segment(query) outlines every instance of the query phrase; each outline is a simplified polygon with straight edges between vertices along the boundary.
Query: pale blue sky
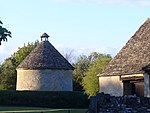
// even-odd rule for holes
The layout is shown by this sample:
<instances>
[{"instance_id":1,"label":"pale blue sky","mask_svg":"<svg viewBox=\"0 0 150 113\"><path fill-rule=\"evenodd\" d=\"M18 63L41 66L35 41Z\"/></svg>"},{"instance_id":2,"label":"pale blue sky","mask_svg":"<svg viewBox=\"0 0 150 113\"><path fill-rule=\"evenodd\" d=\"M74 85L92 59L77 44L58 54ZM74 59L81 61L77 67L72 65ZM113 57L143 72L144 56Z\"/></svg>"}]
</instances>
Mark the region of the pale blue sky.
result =
<instances>
[{"instance_id":1,"label":"pale blue sky","mask_svg":"<svg viewBox=\"0 0 150 113\"><path fill-rule=\"evenodd\" d=\"M97 51L97 52L110 54L113 56L122 48L129 39L147 18L150 17L150 0L133 0L135 1L127 0L0 0L1 5L0 12L0 19L4 24L4 26L8 28L12 33L12 38L7 40L9 41L6 43L4 42L0 47L0 63L6 58L10 56L13 52L17 50L17 48L23 46L24 43L33 42L38 39L40 39L40 35L45 32L51 36L49 40L59 51L65 51L67 47L70 49L74 49L75 54L79 55L80 54L88 54L91 52Z\"/></svg>"}]
</instances>

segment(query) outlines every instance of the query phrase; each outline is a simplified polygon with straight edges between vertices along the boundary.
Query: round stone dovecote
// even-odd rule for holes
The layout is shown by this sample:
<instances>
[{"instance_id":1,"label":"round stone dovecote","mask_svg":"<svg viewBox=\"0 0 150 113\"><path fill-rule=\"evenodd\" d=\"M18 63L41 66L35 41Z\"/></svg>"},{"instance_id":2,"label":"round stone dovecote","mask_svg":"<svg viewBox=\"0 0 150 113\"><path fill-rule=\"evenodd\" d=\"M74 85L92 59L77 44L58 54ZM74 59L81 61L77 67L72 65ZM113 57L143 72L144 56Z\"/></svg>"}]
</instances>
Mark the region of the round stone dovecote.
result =
<instances>
[{"instance_id":1,"label":"round stone dovecote","mask_svg":"<svg viewBox=\"0 0 150 113\"><path fill-rule=\"evenodd\" d=\"M28 90L47 91L71 91L73 90L72 79L72 72L74 68L72 66L55 48L48 40L48 36L49 37L45 32L41 37L41 39L44 38L46 39L37 45L37 46L23 61L17 68L17 85L16 90Z\"/></svg>"}]
</instances>

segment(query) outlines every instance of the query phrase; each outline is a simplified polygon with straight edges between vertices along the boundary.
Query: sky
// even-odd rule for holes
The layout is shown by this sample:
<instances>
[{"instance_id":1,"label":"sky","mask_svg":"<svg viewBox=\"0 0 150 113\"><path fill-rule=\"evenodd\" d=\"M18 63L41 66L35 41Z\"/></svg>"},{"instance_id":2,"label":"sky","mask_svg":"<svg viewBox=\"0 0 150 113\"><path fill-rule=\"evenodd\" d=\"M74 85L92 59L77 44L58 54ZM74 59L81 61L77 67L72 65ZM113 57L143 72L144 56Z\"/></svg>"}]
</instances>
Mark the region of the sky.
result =
<instances>
[{"instance_id":1,"label":"sky","mask_svg":"<svg viewBox=\"0 0 150 113\"><path fill-rule=\"evenodd\" d=\"M77 56L83 54L87 55L92 52L96 52L108 54L115 56L131 37L138 29L147 19L150 15L150 0L0 0L1 5L0 12L0 19L3 23L3 27L5 27L12 32L12 38L8 38L8 42L2 42L2 45L0 47L0 63L2 63L5 59L9 57L21 47L25 44L33 42L40 40L40 36L45 32L50 36L49 40L59 51L64 53L69 50L74 50L74 54Z\"/></svg>"}]
</instances>

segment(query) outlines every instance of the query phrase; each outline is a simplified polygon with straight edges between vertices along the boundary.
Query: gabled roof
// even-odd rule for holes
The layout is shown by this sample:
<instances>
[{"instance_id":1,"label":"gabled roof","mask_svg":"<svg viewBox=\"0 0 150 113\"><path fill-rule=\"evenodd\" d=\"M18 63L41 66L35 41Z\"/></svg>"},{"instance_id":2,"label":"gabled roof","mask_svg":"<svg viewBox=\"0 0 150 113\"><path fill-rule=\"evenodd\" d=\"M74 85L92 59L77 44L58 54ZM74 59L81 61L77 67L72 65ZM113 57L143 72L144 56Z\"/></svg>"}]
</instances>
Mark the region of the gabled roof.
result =
<instances>
[{"instance_id":1,"label":"gabled roof","mask_svg":"<svg viewBox=\"0 0 150 113\"><path fill-rule=\"evenodd\" d=\"M142 67L144 67L150 63L150 18L148 18L144 23L136 32L126 44L119 52L110 62L106 68L104 69L102 74L99 75L101 76L107 76L124 75L137 74L144 73L141 71Z\"/></svg>"},{"instance_id":2,"label":"gabled roof","mask_svg":"<svg viewBox=\"0 0 150 113\"><path fill-rule=\"evenodd\" d=\"M38 45L37 46L23 61L17 68L18 69L46 69L60 69L69 70L73 70L73 68L71 64L61 55L49 41L44 41L42 42Z\"/></svg>"}]
</instances>

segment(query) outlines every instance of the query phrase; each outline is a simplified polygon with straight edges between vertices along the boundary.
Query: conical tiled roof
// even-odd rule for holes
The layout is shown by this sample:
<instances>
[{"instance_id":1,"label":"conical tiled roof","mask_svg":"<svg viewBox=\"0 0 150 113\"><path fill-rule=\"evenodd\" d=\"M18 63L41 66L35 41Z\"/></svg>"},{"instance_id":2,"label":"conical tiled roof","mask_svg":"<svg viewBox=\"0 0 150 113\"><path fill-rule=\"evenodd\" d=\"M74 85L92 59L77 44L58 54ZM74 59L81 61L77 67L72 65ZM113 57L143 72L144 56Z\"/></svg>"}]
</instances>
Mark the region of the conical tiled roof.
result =
<instances>
[{"instance_id":1,"label":"conical tiled roof","mask_svg":"<svg viewBox=\"0 0 150 113\"><path fill-rule=\"evenodd\" d=\"M114 58L108 65L104 70L102 74L100 74L100 76L125 75L135 74L139 74L144 73L141 70L142 68L150 63L150 18L149 17L144 23L131 38L126 44L119 52Z\"/></svg>"},{"instance_id":2,"label":"conical tiled roof","mask_svg":"<svg viewBox=\"0 0 150 113\"><path fill-rule=\"evenodd\" d=\"M42 42L29 54L17 68L18 69L46 69L57 69L72 70L73 68L71 64L61 55L49 41L44 41Z\"/></svg>"}]
</instances>

